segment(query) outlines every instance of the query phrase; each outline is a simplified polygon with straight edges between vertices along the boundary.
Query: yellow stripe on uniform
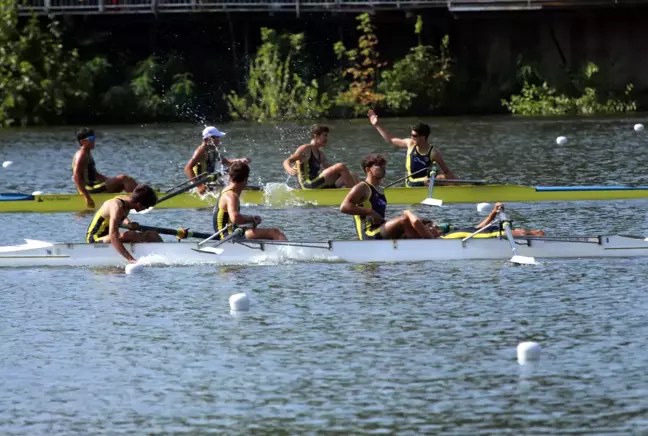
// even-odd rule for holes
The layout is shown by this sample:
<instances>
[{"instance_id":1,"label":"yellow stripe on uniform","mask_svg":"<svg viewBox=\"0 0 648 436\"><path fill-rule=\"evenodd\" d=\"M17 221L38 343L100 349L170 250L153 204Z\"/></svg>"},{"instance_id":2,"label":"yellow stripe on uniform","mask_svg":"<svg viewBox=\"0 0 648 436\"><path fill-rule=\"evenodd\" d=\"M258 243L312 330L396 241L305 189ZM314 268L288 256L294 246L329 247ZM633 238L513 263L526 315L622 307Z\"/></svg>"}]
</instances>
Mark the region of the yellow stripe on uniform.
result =
<instances>
[{"instance_id":1,"label":"yellow stripe on uniform","mask_svg":"<svg viewBox=\"0 0 648 436\"><path fill-rule=\"evenodd\" d=\"M87 230L86 238L86 242L89 243L101 242L103 237L107 236L109 231L109 222L106 218L101 215L100 211L97 211L90 224Z\"/></svg>"}]
</instances>

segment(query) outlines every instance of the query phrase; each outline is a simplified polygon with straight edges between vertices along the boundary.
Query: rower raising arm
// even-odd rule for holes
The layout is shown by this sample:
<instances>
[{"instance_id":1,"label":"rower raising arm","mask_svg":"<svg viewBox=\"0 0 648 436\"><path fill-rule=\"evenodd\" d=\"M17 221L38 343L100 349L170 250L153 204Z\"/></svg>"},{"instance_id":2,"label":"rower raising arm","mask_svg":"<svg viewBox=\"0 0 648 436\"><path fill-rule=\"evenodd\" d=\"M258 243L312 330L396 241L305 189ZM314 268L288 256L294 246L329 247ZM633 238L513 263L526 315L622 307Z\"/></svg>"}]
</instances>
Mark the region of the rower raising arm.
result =
<instances>
[{"instance_id":1,"label":"rower raising arm","mask_svg":"<svg viewBox=\"0 0 648 436\"><path fill-rule=\"evenodd\" d=\"M428 143L430 129L428 125L422 123L412 126L410 138L403 139L394 137L385 130L379 123L377 114L373 110L369 110L368 116L371 123L386 141L399 148L403 148L408 150L406 163L406 167L409 177L406 181L407 186L423 186L427 183L429 172L434 163L438 164L444 174L436 177L438 179L455 179L456 177L449 168L445 162L440 152ZM427 166L427 172L423 171Z\"/></svg>"}]
</instances>

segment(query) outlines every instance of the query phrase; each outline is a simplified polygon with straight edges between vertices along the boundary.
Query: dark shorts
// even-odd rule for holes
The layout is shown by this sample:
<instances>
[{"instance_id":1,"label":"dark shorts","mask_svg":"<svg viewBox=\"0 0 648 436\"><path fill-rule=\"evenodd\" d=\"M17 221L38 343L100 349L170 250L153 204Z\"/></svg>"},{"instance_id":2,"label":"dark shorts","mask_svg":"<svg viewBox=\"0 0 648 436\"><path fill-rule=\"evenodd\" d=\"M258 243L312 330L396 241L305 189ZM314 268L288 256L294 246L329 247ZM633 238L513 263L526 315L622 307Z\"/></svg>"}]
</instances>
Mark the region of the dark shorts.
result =
<instances>
[{"instance_id":1,"label":"dark shorts","mask_svg":"<svg viewBox=\"0 0 648 436\"><path fill-rule=\"evenodd\" d=\"M103 238L109 234L107 233L103 234L101 233L89 233L91 234L87 234L86 241L88 243L104 243Z\"/></svg>"},{"instance_id":2,"label":"dark shorts","mask_svg":"<svg viewBox=\"0 0 648 436\"><path fill-rule=\"evenodd\" d=\"M106 186L105 182L89 182L85 187L88 192L88 193L93 194L102 193L106 191Z\"/></svg>"},{"instance_id":3,"label":"dark shorts","mask_svg":"<svg viewBox=\"0 0 648 436\"><path fill-rule=\"evenodd\" d=\"M331 185L327 184L325 178L321 175L311 180L299 179L299 183L302 189L330 189L335 188L335 184Z\"/></svg>"}]
</instances>

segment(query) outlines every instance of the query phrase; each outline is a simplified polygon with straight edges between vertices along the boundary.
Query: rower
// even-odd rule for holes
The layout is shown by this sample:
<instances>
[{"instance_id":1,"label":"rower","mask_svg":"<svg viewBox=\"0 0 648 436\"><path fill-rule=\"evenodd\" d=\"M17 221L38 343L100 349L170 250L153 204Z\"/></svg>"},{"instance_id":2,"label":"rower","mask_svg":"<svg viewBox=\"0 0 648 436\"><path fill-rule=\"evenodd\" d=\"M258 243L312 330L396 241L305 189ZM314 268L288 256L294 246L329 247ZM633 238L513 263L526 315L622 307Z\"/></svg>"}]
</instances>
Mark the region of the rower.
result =
<instances>
[{"instance_id":1,"label":"rower","mask_svg":"<svg viewBox=\"0 0 648 436\"><path fill-rule=\"evenodd\" d=\"M406 169L408 177L405 181L406 187L418 187L429 186L429 174L436 162L444 173L435 176L435 182L447 179L456 179L456 177L445 163L441 154L438 150L435 150L433 145L429 144L428 140L430 133L430 128L427 124L419 123L411 127L411 131L410 138L403 139L393 137L383 128L379 125L378 116L373 110L368 110L368 116L371 123L385 140L390 143L399 148L407 149L406 162Z\"/></svg>"},{"instance_id":2,"label":"rower","mask_svg":"<svg viewBox=\"0 0 648 436\"><path fill-rule=\"evenodd\" d=\"M157 202L157 197L154 191L149 185L138 185L130 196L114 198L103 203L92 220L88 228L86 238L86 243L109 243L124 257L131 263L137 262L126 249L123 244L127 242L135 243L146 242L162 242L161 238L157 232L153 231L137 232L139 224L128 219L131 208L139 212L154 206ZM122 224L128 225L129 230L124 232L118 231Z\"/></svg>"},{"instance_id":3,"label":"rower","mask_svg":"<svg viewBox=\"0 0 648 436\"><path fill-rule=\"evenodd\" d=\"M427 227L431 231L435 238L448 239L462 239L478 231L481 231L472 237L477 238L488 238L499 237L503 234L502 223L495 223L496 216L504 209L504 204L499 202L494 205L493 209L489 215L476 226L456 228L450 224L440 224L433 221L428 221L424 220ZM531 237L545 236L545 232L541 230L512 229L512 235L516 237L533 236Z\"/></svg>"},{"instance_id":4,"label":"rower","mask_svg":"<svg viewBox=\"0 0 648 436\"><path fill-rule=\"evenodd\" d=\"M418 217L410 211L406 211L399 217L386 221L385 214L387 202L383 189L380 184L385 175L386 160L382 155L371 154L363 159L362 166L367 176L365 181L359 183L352 188L341 205L340 211L346 214L353 215L359 240L382 239L398 239L404 237L415 239L424 238L433 238L433 235Z\"/></svg>"},{"instance_id":5,"label":"rower","mask_svg":"<svg viewBox=\"0 0 648 436\"><path fill-rule=\"evenodd\" d=\"M75 153L72 164L73 172L72 180L73 180L79 193L84 196L87 208L95 209L94 201L89 194L103 193L133 192L137 184L133 178L123 174L111 178L103 175L96 170L96 166L91 152L95 147L95 134L93 130L88 128L83 128L77 132L77 140L81 148Z\"/></svg>"},{"instance_id":6,"label":"rower","mask_svg":"<svg viewBox=\"0 0 648 436\"><path fill-rule=\"evenodd\" d=\"M202 132L203 141L196 149L193 155L184 168L185 173L189 179L193 179L198 176L206 173L211 175L215 175L216 167L216 163L221 163L221 173L224 165L229 165L236 161L240 160L249 163L249 159L245 158L241 159L228 159L221 156L219 147L220 143L220 138L227 134L212 126L208 126ZM207 191L207 187L203 183L197 186L198 194L202 195Z\"/></svg>"},{"instance_id":7,"label":"rower","mask_svg":"<svg viewBox=\"0 0 648 436\"><path fill-rule=\"evenodd\" d=\"M248 163L241 161L235 161L229 167L228 172L230 183L220 194L213 212L213 223L214 231L219 233L220 239L224 239L233 233L237 226L242 226L248 224L259 225L262 221L261 216L244 215L240 214L240 195L247 185L250 169ZM247 239L287 240L286 236L277 228L263 228L255 227L246 229L242 236Z\"/></svg>"},{"instance_id":8,"label":"rower","mask_svg":"<svg viewBox=\"0 0 648 436\"><path fill-rule=\"evenodd\" d=\"M351 173L344 163L339 163L329 166L327 159L322 149L328 144L329 127L324 125L316 124L311 127L311 139L310 143L299 146L295 152L283 162L283 166L286 172L291 175L297 175L299 183L302 189L322 189L346 187L351 188L357 183L355 176Z\"/></svg>"}]
</instances>

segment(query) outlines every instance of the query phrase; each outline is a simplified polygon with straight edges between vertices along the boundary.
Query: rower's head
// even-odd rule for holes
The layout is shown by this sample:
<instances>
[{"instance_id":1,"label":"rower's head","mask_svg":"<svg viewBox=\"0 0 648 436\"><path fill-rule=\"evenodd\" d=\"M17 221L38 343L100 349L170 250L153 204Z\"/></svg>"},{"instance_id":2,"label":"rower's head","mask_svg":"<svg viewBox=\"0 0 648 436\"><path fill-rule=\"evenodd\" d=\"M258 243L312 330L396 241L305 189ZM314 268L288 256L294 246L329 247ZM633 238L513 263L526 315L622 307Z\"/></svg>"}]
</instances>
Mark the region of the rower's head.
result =
<instances>
[{"instance_id":1,"label":"rower's head","mask_svg":"<svg viewBox=\"0 0 648 436\"><path fill-rule=\"evenodd\" d=\"M440 224L433 220L425 219L421 219L421 221L427 228L432 234L434 238L438 238L445 233L447 233L448 232L444 230L444 226Z\"/></svg>"},{"instance_id":2,"label":"rower's head","mask_svg":"<svg viewBox=\"0 0 648 436\"><path fill-rule=\"evenodd\" d=\"M229 179L231 183L246 185L249 177L250 170L249 166L246 162L238 160L231 164L228 170Z\"/></svg>"},{"instance_id":3,"label":"rower's head","mask_svg":"<svg viewBox=\"0 0 648 436\"><path fill-rule=\"evenodd\" d=\"M156 205L157 201L157 196L154 190L149 185L141 184L136 186L130 197L133 207L137 212L147 209Z\"/></svg>"},{"instance_id":4,"label":"rower's head","mask_svg":"<svg viewBox=\"0 0 648 436\"><path fill-rule=\"evenodd\" d=\"M430 127L426 124L422 123L418 123L411 127L411 138L417 143L426 143L430 134Z\"/></svg>"},{"instance_id":5,"label":"rower's head","mask_svg":"<svg viewBox=\"0 0 648 436\"><path fill-rule=\"evenodd\" d=\"M380 181L385 176L387 160L381 155L372 153L365 157L362 161L362 167L366 174Z\"/></svg>"},{"instance_id":6,"label":"rower's head","mask_svg":"<svg viewBox=\"0 0 648 436\"><path fill-rule=\"evenodd\" d=\"M315 124L311 126L311 135L312 143L317 146L320 147L326 146L328 142L328 136L330 130L328 126L320 124Z\"/></svg>"},{"instance_id":7,"label":"rower's head","mask_svg":"<svg viewBox=\"0 0 648 436\"><path fill-rule=\"evenodd\" d=\"M77 139L81 147L84 147L90 149L94 149L95 145L95 134L93 130L89 128L81 128L77 133Z\"/></svg>"},{"instance_id":8,"label":"rower's head","mask_svg":"<svg viewBox=\"0 0 648 436\"><path fill-rule=\"evenodd\" d=\"M212 145L217 146L220 142L220 138L226 135L226 133L222 132L214 126L207 126L202 132L203 142L208 145Z\"/></svg>"}]
</instances>

